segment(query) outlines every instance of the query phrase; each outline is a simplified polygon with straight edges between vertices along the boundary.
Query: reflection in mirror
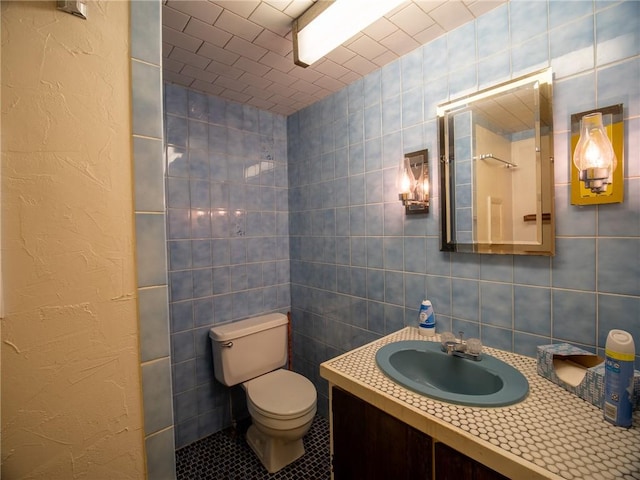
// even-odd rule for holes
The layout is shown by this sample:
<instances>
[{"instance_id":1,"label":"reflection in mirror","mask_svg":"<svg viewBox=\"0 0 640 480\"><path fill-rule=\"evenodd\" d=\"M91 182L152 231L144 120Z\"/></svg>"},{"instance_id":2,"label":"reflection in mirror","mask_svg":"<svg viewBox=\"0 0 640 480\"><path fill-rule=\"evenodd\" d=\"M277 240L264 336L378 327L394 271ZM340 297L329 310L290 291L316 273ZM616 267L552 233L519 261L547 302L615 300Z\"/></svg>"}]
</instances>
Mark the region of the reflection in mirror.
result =
<instances>
[{"instance_id":1,"label":"reflection in mirror","mask_svg":"<svg viewBox=\"0 0 640 480\"><path fill-rule=\"evenodd\" d=\"M553 133L552 124L552 72L547 70L518 79L439 106L438 111L439 146L441 185L441 250L483 253L554 255Z\"/></svg>"}]
</instances>

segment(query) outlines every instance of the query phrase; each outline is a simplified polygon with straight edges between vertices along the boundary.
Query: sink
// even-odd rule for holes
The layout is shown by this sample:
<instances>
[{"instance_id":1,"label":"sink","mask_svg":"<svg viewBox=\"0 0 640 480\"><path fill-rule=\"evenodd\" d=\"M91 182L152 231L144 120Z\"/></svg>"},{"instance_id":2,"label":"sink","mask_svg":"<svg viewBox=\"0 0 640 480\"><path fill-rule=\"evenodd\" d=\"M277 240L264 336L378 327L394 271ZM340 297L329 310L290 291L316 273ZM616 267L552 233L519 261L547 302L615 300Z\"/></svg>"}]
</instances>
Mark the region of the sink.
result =
<instances>
[{"instance_id":1,"label":"sink","mask_svg":"<svg viewBox=\"0 0 640 480\"><path fill-rule=\"evenodd\" d=\"M411 390L437 400L461 405L483 407L499 407L518 403L527 396L529 388L528 380L514 367L483 352L480 362L453 356L442 352L440 343L420 340L406 340L388 344L380 348L375 356L378 367L393 381Z\"/></svg>"}]
</instances>

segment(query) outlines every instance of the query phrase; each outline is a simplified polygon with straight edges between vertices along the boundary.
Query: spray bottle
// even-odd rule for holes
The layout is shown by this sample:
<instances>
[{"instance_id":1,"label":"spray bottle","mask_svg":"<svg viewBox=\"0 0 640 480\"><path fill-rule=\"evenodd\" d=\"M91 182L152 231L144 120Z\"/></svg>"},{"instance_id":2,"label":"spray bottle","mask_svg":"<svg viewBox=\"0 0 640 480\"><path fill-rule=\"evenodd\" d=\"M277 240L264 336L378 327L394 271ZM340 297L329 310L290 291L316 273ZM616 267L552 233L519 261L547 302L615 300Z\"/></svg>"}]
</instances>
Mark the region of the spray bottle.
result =
<instances>
[{"instance_id":1,"label":"spray bottle","mask_svg":"<svg viewBox=\"0 0 640 480\"><path fill-rule=\"evenodd\" d=\"M605 374L604 379L605 389L603 409L605 420L617 426L632 427L634 376L634 363L635 349L633 337L626 331L614 329L609 332L606 342L605 351Z\"/></svg>"}]
</instances>

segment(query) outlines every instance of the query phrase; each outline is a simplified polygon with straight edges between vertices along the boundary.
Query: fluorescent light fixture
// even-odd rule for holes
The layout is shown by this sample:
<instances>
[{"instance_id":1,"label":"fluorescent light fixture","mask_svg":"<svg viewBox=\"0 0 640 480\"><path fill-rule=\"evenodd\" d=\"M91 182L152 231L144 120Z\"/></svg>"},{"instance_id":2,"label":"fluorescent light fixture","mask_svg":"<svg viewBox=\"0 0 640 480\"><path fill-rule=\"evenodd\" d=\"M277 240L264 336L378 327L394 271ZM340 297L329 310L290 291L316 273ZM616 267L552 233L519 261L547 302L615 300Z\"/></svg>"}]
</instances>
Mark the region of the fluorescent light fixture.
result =
<instances>
[{"instance_id":1,"label":"fluorescent light fixture","mask_svg":"<svg viewBox=\"0 0 640 480\"><path fill-rule=\"evenodd\" d=\"M332 2L324 1L318 1L293 22L294 61L297 65L305 67L309 66L383 16L406 0L336 0Z\"/></svg>"}]
</instances>

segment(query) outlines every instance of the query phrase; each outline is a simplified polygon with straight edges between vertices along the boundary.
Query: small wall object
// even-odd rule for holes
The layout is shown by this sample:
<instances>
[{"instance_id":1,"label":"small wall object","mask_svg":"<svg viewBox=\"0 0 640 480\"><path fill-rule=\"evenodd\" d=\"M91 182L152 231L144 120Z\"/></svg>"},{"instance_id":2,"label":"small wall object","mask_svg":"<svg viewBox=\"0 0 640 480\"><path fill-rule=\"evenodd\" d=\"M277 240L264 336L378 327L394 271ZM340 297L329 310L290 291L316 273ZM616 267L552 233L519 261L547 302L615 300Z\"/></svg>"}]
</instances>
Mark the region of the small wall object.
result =
<instances>
[{"instance_id":1,"label":"small wall object","mask_svg":"<svg viewBox=\"0 0 640 480\"><path fill-rule=\"evenodd\" d=\"M576 205L591 205L596 204L619 203L623 202L624 190L624 136L623 105L619 104L570 115L571 117L571 204ZM608 176L604 174L604 180L597 172L604 172L609 167L579 169L576 163L580 163L581 157L585 156L585 150L595 150L602 130L598 132L595 125L598 113L601 114L601 128L607 133L604 142L608 139L615 155L612 170ZM595 132L595 141L589 141L592 145L587 145L585 135L588 130ZM585 140L580 144L581 137Z\"/></svg>"},{"instance_id":2,"label":"small wall object","mask_svg":"<svg viewBox=\"0 0 640 480\"><path fill-rule=\"evenodd\" d=\"M405 207L405 215L421 214L425 214L429 212L430 198L430 184L428 158L428 150L426 149L410 153L404 155L400 160L396 177L396 186L398 190L399 199Z\"/></svg>"}]
</instances>

